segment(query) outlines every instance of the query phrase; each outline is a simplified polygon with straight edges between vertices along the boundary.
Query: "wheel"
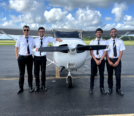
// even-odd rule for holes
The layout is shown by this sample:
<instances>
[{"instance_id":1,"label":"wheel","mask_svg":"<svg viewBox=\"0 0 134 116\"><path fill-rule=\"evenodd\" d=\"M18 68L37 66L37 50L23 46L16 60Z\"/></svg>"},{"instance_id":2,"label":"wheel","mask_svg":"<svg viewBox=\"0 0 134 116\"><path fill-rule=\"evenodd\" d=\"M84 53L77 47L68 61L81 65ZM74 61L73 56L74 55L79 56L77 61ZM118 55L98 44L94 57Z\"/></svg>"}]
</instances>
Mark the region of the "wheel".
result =
<instances>
[{"instance_id":1,"label":"wheel","mask_svg":"<svg viewBox=\"0 0 134 116\"><path fill-rule=\"evenodd\" d=\"M72 88L72 80L71 76L68 76L68 88Z\"/></svg>"}]
</instances>

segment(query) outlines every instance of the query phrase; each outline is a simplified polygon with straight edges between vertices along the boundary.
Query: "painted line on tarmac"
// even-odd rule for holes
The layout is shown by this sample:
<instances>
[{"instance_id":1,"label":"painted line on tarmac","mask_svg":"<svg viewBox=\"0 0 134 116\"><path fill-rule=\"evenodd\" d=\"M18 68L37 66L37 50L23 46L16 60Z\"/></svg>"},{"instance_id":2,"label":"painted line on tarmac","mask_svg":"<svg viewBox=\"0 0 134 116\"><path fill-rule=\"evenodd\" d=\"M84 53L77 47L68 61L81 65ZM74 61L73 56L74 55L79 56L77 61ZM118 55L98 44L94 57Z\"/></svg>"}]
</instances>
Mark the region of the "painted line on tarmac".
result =
<instances>
[{"instance_id":1,"label":"painted line on tarmac","mask_svg":"<svg viewBox=\"0 0 134 116\"><path fill-rule=\"evenodd\" d=\"M112 114L110 115L85 115L88 116L134 116L134 114Z\"/></svg>"},{"instance_id":2,"label":"painted line on tarmac","mask_svg":"<svg viewBox=\"0 0 134 116\"><path fill-rule=\"evenodd\" d=\"M65 79L67 77L62 77L59 76L55 77L48 77L46 78L47 80L56 79L54 78L59 79ZM0 80L19 80L19 78L1 78L0 76ZM73 77L74 79L77 78L90 78L90 76L85 76L81 77L83 76L79 76L77 77ZM124 76L121 77L130 77L134 78L134 75L126 76L128 75ZM99 78L99 76L94 77L97 78ZM107 77L109 76L104 76ZM59 75L58 73L57 75ZM27 79L26 77L25 79ZM33 79L35 79L34 77ZM114 75L114 77L115 77L115 76Z\"/></svg>"}]
</instances>

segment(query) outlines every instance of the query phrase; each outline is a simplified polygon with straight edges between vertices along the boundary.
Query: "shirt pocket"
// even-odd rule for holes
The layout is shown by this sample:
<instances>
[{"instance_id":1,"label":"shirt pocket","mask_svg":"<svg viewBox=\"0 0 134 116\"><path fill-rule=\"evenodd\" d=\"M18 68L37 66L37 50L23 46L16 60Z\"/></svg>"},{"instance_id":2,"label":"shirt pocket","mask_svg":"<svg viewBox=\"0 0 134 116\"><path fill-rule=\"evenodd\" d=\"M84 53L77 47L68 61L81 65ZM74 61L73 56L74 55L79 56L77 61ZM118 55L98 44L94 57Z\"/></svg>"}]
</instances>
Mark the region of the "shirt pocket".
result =
<instances>
[{"instance_id":1,"label":"shirt pocket","mask_svg":"<svg viewBox=\"0 0 134 116\"><path fill-rule=\"evenodd\" d=\"M117 50L120 50L121 43L119 42L117 42L116 45Z\"/></svg>"},{"instance_id":2,"label":"shirt pocket","mask_svg":"<svg viewBox=\"0 0 134 116\"><path fill-rule=\"evenodd\" d=\"M48 44L48 42L43 42L43 47L46 47Z\"/></svg>"},{"instance_id":3,"label":"shirt pocket","mask_svg":"<svg viewBox=\"0 0 134 116\"><path fill-rule=\"evenodd\" d=\"M31 41L29 41L29 46L32 47L33 47L33 42Z\"/></svg>"},{"instance_id":4,"label":"shirt pocket","mask_svg":"<svg viewBox=\"0 0 134 116\"><path fill-rule=\"evenodd\" d=\"M22 46L27 46L27 43L25 41L21 41L20 44Z\"/></svg>"}]
</instances>

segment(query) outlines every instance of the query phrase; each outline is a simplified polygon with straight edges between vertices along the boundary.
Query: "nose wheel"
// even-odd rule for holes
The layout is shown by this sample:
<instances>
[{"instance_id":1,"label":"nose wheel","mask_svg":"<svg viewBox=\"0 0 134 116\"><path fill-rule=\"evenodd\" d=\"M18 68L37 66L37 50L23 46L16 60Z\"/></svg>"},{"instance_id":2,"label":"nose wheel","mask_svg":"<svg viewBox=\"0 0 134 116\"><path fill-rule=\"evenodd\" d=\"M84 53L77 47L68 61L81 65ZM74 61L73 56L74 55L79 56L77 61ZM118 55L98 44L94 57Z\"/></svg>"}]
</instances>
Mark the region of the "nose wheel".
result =
<instances>
[{"instance_id":1,"label":"nose wheel","mask_svg":"<svg viewBox=\"0 0 134 116\"><path fill-rule=\"evenodd\" d=\"M68 88L72 88L72 82L73 84L72 77L70 71L68 73L67 80L66 80L68 84Z\"/></svg>"},{"instance_id":2,"label":"nose wheel","mask_svg":"<svg viewBox=\"0 0 134 116\"><path fill-rule=\"evenodd\" d=\"M68 88L72 88L72 77L70 76L68 76Z\"/></svg>"}]
</instances>

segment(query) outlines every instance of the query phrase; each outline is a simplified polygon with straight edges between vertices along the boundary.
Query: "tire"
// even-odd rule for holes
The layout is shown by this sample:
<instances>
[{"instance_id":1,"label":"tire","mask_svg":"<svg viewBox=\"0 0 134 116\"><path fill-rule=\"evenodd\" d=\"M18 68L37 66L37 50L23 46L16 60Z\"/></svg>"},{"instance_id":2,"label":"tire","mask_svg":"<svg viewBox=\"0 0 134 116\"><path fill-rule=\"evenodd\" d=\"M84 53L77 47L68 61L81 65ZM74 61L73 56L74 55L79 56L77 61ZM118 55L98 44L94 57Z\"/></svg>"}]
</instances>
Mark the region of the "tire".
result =
<instances>
[{"instance_id":1,"label":"tire","mask_svg":"<svg viewBox=\"0 0 134 116\"><path fill-rule=\"evenodd\" d=\"M68 76L68 88L72 88L72 80L71 76Z\"/></svg>"}]
</instances>

